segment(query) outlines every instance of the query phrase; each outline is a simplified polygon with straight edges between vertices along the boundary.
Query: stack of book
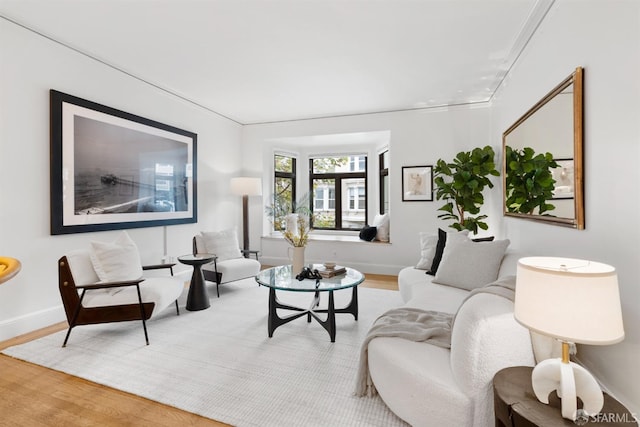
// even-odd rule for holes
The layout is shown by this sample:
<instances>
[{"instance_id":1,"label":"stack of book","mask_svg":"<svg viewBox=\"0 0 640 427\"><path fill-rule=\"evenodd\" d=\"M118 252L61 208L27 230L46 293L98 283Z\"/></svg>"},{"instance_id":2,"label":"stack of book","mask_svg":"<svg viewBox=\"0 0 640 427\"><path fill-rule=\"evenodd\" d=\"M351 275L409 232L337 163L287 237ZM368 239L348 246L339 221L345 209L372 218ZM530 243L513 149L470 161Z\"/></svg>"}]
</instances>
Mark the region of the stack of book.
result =
<instances>
[{"instance_id":1,"label":"stack of book","mask_svg":"<svg viewBox=\"0 0 640 427\"><path fill-rule=\"evenodd\" d=\"M346 273L346 268L343 266L334 266L336 267L330 269L325 267L322 267L318 269L318 273L324 278L329 278Z\"/></svg>"}]
</instances>

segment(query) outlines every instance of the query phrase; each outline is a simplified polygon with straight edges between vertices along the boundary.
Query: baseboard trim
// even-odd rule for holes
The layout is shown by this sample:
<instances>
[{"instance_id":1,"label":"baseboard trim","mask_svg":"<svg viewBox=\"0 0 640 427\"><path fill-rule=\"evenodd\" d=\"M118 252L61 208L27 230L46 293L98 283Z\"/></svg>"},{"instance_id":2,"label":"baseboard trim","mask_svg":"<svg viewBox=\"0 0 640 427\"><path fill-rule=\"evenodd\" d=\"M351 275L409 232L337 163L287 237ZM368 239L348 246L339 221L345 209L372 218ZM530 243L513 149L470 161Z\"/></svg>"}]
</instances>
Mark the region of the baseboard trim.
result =
<instances>
[{"instance_id":1,"label":"baseboard trim","mask_svg":"<svg viewBox=\"0 0 640 427\"><path fill-rule=\"evenodd\" d=\"M62 304L48 309L41 310L24 315L5 320L0 323L0 341L5 341L16 337L66 320L65 313Z\"/></svg>"}]
</instances>

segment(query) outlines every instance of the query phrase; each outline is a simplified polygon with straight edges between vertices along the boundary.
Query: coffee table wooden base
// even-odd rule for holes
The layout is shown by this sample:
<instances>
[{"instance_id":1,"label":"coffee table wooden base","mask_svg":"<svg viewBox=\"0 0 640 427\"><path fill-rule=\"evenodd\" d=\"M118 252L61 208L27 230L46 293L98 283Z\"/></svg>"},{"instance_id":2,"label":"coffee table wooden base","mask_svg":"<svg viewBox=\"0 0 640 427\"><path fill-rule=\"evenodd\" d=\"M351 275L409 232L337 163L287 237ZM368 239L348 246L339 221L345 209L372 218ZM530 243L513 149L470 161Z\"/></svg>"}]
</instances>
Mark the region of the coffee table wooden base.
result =
<instances>
[{"instance_id":1,"label":"coffee table wooden base","mask_svg":"<svg viewBox=\"0 0 640 427\"><path fill-rule=\"evenodd\" d=\"M280 303L277 298L275 289L270 287L269 291L268 335L271 339L273 333L278 327L303 316L307 315L307 322L311 322L311 318L315 319L329 334L331 342L335 342L336 330L335 313L345 313L352 314L355 320L358 321L358 309L357 286L352 287L352 298L349 304L343 308L335 309L335 305L333 291L328 291L328 305L327 309L315 309L319 306L320 298L320 292L315 292L311 305L308 309L302 308ZM299 312L285 317L280 317L277 312L277 309L281 309L293 311ZM322 320L316 313L327 313L326 319Z\"/></svg>"}]
</instances>

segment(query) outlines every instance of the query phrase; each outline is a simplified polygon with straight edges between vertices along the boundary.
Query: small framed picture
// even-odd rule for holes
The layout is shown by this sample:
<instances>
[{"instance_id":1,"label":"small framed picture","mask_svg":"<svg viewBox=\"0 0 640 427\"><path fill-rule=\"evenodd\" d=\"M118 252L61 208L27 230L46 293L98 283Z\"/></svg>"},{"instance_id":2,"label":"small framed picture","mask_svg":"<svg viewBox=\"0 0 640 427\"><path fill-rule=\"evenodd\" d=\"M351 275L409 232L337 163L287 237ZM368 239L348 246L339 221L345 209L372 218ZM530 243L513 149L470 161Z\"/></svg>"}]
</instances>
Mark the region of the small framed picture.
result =
<instances>
[{"instance_id":1,"label":"small framed picture","mask_svg":"<svg viewBox=\"0 0 640 427\"><path fill-rule=\"evenodd\" d=\"M574 176L574 163L573 159L555 159L556 163L558 163L559 167L550 169L555 183L555 187L553 193L553 199L570 199L574 198L574 191L575 193L574 185L575 181Z\"/></svg>"},{"instance_id":2,"label":"small framed picture","mask_svg":"<svg viewBox=\"0 0 640 427\"><path fill-rule=\"evenodd\" d=\"M433 201L433 167L429 165L427 166L408 166L402 167L402 201Z\"/></svg>"}]
</instances>

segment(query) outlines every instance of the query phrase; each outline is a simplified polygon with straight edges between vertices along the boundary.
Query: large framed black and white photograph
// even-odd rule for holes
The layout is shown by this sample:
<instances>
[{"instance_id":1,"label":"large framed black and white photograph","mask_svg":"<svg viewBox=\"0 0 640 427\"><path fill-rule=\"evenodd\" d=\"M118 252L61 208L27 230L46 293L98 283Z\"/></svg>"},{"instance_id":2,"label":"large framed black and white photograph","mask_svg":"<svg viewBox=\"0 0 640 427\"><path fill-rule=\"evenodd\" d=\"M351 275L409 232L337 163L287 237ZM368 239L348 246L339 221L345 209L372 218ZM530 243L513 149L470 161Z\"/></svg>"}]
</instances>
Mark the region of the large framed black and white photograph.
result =
<instances>
[{"instance_id":1,"label":"large framed black and white photograph","mask_svg":"<svg viewBox=\"0 0 640 427\"><path fill-rule=\"evenodd\" d=\"M193 223L197 222L197 134L57 91L50 90L51 146L51 234L60 234Z\"/></svg>"},{"instance_id":2,"label":"large framed black and white photograph","mask_svg":"<svg viewBox=\"0 0 640 427\"><path fill-rule=\"evenodd\" d=\"M402 201L433 201L433 168L430 164L429 166L408 166L402 167Z\"/></svg>"}]
</instances>

